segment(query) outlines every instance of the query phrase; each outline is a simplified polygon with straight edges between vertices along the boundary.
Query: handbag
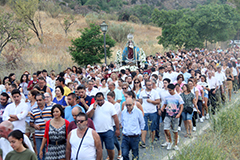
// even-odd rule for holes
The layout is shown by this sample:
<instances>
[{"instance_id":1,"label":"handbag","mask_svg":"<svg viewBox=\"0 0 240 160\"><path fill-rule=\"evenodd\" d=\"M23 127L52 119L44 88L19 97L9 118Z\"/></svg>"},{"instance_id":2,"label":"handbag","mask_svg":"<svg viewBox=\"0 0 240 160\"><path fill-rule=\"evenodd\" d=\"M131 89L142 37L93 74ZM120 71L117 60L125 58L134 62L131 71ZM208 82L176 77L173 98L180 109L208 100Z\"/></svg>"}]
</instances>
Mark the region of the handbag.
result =
<instances>
[{"instance_id":1,"label":"handbag","mask_svg":"<svg viewBox=\"0 0 240 160\"><path fill-rule=\"evenodd\" d=\"M185 110L187 113L192 114L193 110L193 108L191 107L187 107Z\"/></svg>"}]
</instances>

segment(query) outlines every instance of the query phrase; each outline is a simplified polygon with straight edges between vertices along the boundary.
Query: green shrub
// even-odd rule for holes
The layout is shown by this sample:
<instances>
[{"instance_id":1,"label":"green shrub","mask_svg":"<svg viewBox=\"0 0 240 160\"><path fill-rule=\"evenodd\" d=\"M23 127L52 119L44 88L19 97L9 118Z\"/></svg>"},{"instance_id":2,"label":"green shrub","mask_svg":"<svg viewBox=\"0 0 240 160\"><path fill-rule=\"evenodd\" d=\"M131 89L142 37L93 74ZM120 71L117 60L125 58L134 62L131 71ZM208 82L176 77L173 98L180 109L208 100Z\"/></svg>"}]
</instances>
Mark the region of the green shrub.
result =
<instances>
[{"instance_id":1,"label":"green shrub","mask_svg":"<svg viewBox=\"0 0 240 160\"><path fill-rule=\"evenodd\" d=\"M129 21L135 23L140 24L138 23L142 23L141 22L138 17L134 16L136 15L132 15L129 17Z\"/></svg>"},{"instance_id":2,"label":"green shrub","mask_svg":"<svg viewBox=\"0 0 240 160\"><path fill-rule=\"evenodd\" d=\"M130 33L134 34L132 33L134 33L134 29L133 27L128 25L125 23L118 24L114 23L111 23L109 26L107 33L117 42L119 43L123 42L127 40L127 35Z\"/></svg>"},{"instance_id":3,"label":"green shrub","mask_svg":"<svg viewBox=\"0 0 240 160\"><path fill-rule=\"evenodd\" d=\"M118 16L115 14L99 13L101 14L98 14L98 18L106 21L108 20L112 20L117 21L118 20Z\"/></svg>"}]
</instances>

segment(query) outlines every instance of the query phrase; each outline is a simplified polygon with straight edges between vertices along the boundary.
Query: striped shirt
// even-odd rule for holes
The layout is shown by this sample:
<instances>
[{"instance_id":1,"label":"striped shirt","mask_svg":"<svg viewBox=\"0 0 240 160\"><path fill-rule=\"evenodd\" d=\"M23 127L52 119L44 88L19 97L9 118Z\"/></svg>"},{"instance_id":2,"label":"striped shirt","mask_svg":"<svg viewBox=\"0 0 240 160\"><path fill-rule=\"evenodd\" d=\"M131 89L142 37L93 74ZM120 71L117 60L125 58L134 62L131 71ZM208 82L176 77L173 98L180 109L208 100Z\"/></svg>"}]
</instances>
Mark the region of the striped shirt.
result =
<instances>
[{"instance_id":1,"label":"striped shirt","mask_svg":"<svg viewBox=\"0 0 240 160\"><path fill-rule=\"evenodd\" d=\"M38 138L43 138L45 130L45 125L48 120L52 119L51 111L52 107L52 106L47 107L46 105L43 109L42 111L38 106L34 108L33 108L31 112L30 121L31 122L35 124L35 125L39 125L40 126L40 130L35 130L35 137Z\"/></svg>"}]
</instances>

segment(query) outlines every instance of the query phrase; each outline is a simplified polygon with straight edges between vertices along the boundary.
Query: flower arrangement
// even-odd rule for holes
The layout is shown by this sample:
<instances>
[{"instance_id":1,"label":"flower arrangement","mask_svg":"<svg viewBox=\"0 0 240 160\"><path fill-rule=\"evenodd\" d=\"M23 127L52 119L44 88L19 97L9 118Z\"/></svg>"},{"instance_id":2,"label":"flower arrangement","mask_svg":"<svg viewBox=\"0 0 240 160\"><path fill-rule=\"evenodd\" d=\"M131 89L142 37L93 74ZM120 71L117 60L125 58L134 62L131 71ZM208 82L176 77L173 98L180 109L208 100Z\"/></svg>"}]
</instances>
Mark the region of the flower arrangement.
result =
<instances>
[{"instance_id":1,"label":"flower arrangement","mask_svg":"<svg viewBox=\"0 0 240 160\"><path fill-rule=\"evenodd\" d=\"M116 56L115 64L116 63L118 67L119 68L122 64L122 55L120 50L118 50Z\"/></svg>"},{"instance_id":2,"label":"flower arrangement","mask_svg":"<svg viewBox=\"0 0 240 160\"><path fill-rule=\"evenodd\" d=\"M139 59L141 68L144 68L146 60L146 56L145 53L142 48L140 48L140 52Z\"/></svg>"}]
</instances>

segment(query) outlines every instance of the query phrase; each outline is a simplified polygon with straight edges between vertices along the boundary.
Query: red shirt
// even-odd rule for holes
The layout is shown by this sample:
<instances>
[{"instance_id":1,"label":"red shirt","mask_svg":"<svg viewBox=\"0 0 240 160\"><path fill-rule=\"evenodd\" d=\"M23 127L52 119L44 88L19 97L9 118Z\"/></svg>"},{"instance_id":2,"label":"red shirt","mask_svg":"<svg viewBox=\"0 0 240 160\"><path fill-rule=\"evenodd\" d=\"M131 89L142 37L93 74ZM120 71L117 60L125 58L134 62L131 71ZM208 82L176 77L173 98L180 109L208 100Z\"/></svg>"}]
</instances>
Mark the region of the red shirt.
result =
<instances>
[{"instance_id":1,"label":"red shirt","mask_svg":"<svg viewBox=\"0 0 240 160\"><path fill-rule=\"evenodd\" d=\"M33 80L31 80L28 84L27 88L28 86L29 89L27 90L32 90L35 84L36 85L38 83L38 79L37 82L34 83L33 87L29 88L32 83L33 85Z\"/></svg>"},{"instance_id":2,"label":"red shirt","mask_svg":"<svg viewBox=\"0 0 240 160\"><path fill-rule=\"evenodd\" d=\"M68 133L70 133L70 131L76 128L77 128L77 126L75 122L76 121L71 121L73 122L70 122L68 129ZM92 120L89 118L88 119L88 127L93 129L94 131L95 129L95 127Z\"/></svg>"}]
</instances>

